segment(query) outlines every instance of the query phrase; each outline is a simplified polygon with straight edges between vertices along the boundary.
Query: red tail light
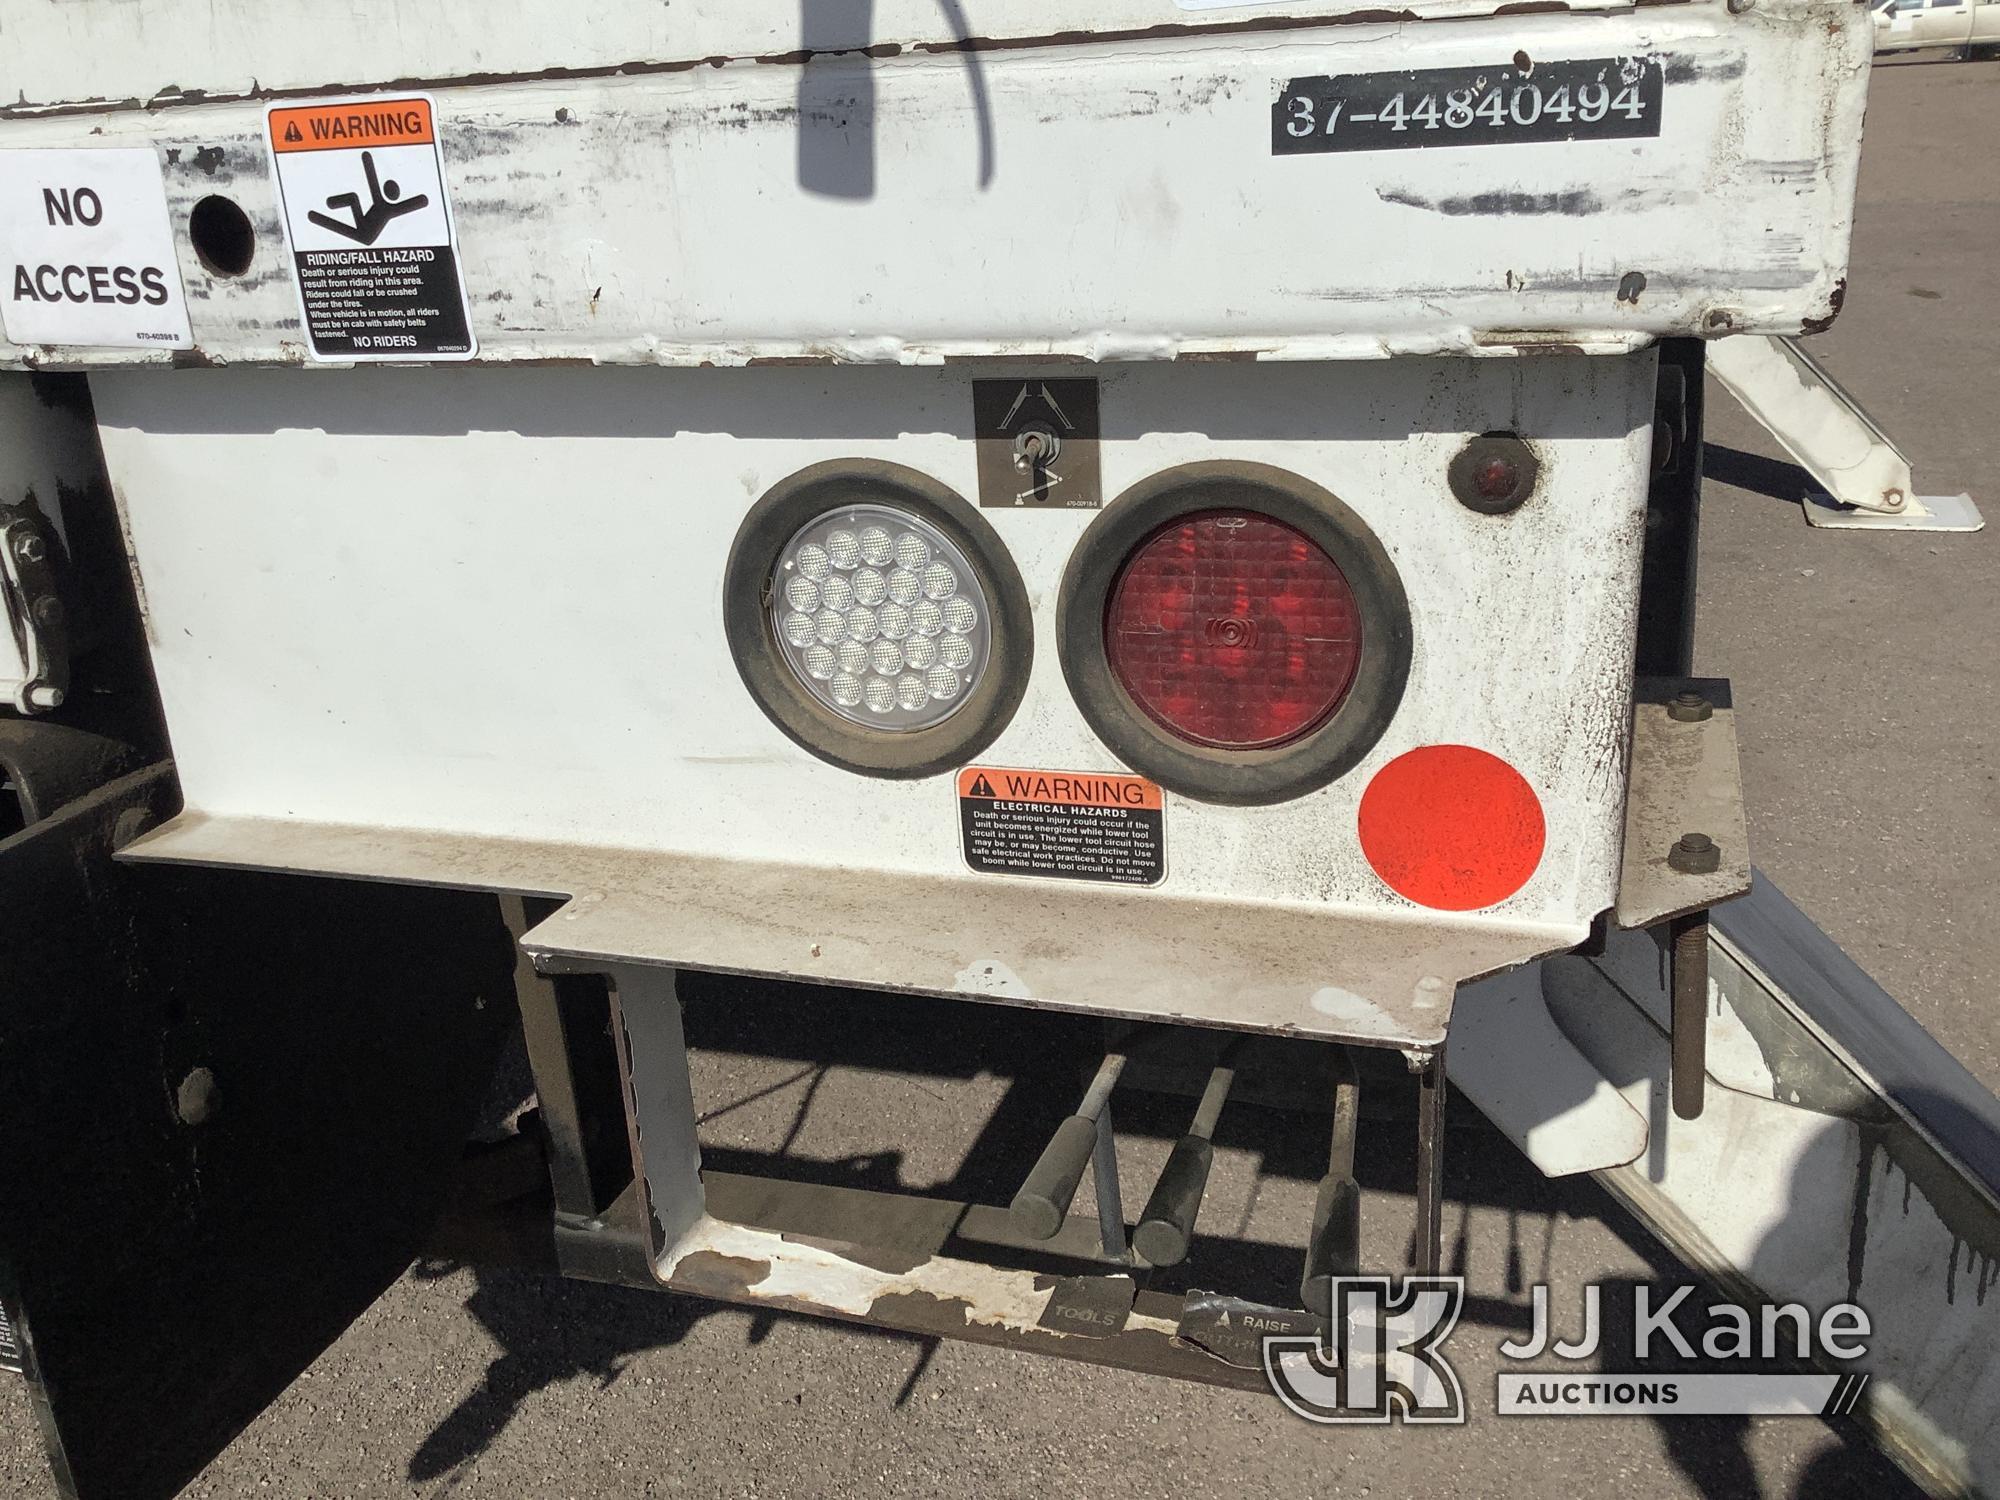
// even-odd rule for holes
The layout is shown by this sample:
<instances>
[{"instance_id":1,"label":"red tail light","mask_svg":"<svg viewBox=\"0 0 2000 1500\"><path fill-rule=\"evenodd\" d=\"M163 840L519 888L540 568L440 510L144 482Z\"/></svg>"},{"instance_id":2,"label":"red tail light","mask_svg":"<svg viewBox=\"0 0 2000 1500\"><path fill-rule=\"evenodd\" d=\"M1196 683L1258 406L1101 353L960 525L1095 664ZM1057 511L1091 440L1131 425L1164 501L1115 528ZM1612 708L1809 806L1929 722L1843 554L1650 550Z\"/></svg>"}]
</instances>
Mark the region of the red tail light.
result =
<instances>
[{"instance_id":1,"label":"red tail light","mask_svg":"<svg viewBox=\"0 0 2000 1500\"><path fill-rule=\"evenodd\" d=\"M1232 805L1270 805L1322 788L1352 769L1386 732L1405 691L1413 643L1409 605L1393 560L1372 530L1336 495L1300 475L1256 463L1222 461L1182 465L1134 483L1091 523L1070 557L1057 607L1064 676L1089 727L1127 766L1192 799Z\"/></svg>"},{"instance_id":2,"label":"red tail light","mask_svg":"<svg viewBox=\"0 0 2000 1500\"><path fill-rule=\"evenodd\" d=\"M1310 735L1334 714L1352 687L1362 651L1361 611L1348 581L1328 553L1299 530L1251 510L1217 510L1179 517L1148 536L1126 560L1112 585L1105 619L1105 647L1112 675L1136 705L1163 729L1192 744L1227 750L1271 749Z\"/></svg>"}]
</instances>

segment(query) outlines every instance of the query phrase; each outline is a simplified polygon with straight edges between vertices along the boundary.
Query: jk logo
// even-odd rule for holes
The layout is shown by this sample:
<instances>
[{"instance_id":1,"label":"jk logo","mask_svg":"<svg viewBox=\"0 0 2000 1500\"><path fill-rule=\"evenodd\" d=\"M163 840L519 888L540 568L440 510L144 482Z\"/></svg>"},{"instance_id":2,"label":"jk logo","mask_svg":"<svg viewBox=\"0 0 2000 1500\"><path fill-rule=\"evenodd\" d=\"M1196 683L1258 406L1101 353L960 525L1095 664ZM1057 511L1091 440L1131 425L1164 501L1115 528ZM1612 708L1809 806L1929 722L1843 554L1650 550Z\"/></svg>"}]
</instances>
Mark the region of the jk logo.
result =
<instances>
[{"instance_id":1,"label":"jk logo","mask_svg":"<svg viewBox=\"0 0 2000 1500\"><path fill-rule=\"evenodd\" d=\"M1273 1390L1292 1413L1314 1423L1388 1423L1396 1413L1403 1422L1462 1424L1466 1419L1462 1385L1440 1348L1459 1318L1464 1292L1463 1278L1410 1277L1395 1290L1387 1277L1335 1278L1331 1283L1331 1315L1324 1337L1280 1335L1263 1340L1263 1366Z\"/></svg>"}]
</instances>

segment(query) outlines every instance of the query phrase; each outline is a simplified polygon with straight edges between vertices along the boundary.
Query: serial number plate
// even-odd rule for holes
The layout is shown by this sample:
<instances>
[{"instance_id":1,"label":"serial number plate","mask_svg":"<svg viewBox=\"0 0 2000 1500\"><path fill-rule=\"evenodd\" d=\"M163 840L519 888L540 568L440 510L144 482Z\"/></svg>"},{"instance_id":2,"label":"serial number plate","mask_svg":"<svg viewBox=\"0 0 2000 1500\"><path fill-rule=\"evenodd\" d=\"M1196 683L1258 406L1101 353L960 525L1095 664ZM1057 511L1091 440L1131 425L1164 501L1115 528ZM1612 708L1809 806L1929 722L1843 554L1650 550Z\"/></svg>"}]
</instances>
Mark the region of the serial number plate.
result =
<instances>
[{"instance_id":1,"label":"serial number plate","mask_svg":"<svg viewBox=\"0 0 2000 1500\"><path fill-rule=\"evenodd\" d=\"M1293 79L1273 107L1273 155L1283 155L1477 145L1654 137L1660 135L1665 69L1657 56L1542 62L1524 70L1511 66L1441 69Z\"/></svg>"}]
</instances>

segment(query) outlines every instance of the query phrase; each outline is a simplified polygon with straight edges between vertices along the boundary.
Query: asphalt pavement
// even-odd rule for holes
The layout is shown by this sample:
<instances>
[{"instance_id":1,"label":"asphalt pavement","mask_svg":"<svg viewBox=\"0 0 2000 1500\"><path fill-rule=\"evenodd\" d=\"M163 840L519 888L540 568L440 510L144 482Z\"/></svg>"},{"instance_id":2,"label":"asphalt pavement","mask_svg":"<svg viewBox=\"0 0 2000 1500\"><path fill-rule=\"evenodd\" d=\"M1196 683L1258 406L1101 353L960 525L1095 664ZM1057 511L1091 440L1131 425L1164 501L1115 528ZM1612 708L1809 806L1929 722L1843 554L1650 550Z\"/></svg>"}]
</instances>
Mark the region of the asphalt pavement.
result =
<instances>
[{"instance_id":1,"label":"asphalt pavement","mask_svg":"<svg viewBox=\"0 0 2000 1500\"><path fill-rule=\"evenodd\" d=\"M1270 1399L1044 1359L531 1275L424 1263L402 1279L187 1491L194 1497L476 1497L1074 1495L1530 1496L1615 1493L1629 1500L1878 1497L1910 1493L1853 1429L1812 1419L1519 1421L1480 1416L1460 1430L1314 1429ZM1995 757L2000 527L1973 537L1812 531L1784 493L1778 448L1713 386L1708 440L1716 451L1703 515L1699 670L1734 679L1756 861L1990 1087L2000 1087L2000 1034L1990 1016L2000 981L2000 757ZM1971 492L2000 523L1996 269L2000 269L2000 171L1992 160L2000 65L1923 58L1881 66L1873 83L1849 293L1838 324L1812 347L1914 458L1921 492ZM871 1182L917 1188L965 1181L967 1150L1005 1093L993 1072L940 1081L891 1070L812 1072L717 1046L698 1059L709 1150L789 1150ZM1447 1238L1475 1293L1518 1303L1521 1282L1677 1280L1672 1262L1590 1183L1547 1184L1507 1152L1474 1137L1452 1160ZM1298 1244L1312 1184L1277 1172L1251 1142L1226 1141L1205 1219L1271 1244ZM53 1496L22 1392L0 1381L0 1494ZM1469 1386L1490 1392L1499 1331L1475 1327L1453 1344ZM1134 1141L1128 1195L1149 1179L1164 1142ZM1371 1223L1407 1224L1407 1198L1371 1193Z\"/></svg>"}]
</instances>

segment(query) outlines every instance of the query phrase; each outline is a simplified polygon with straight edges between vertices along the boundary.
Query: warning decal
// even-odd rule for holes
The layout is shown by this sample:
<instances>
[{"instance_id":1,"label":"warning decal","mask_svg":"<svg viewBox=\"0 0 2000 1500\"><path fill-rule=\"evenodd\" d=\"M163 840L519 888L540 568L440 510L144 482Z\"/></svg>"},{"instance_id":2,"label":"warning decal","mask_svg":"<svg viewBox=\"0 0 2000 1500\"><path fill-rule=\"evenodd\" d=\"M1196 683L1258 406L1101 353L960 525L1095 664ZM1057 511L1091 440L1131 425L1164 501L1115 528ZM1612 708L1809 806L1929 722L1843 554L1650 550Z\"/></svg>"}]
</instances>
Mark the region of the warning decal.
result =
<instances>
[{"instance_id":1,"label":"warning decal","mask_svg":"<svg viewBox=\"0 0 2000 1500\"><path fill-rule=\"evenodd\" d=\"M957 786L963 854L970 868L981 873L1153 885L1165 877L1163 798L1159 786L1138 776L1104 773L1069 773L971 766L958 773Z\"/></svg>"},{"instance_id":2,"label":"warning decal","mask_svg":"<svg viewBox=\"0 0 2000 1500\"><path fill-rule=\"evenodd\" d=\"M413 96L272 107L267 114L267 129L311 352L320 360L466 359L475 353L431 99Z\"/></svg>"}]
</instances>

